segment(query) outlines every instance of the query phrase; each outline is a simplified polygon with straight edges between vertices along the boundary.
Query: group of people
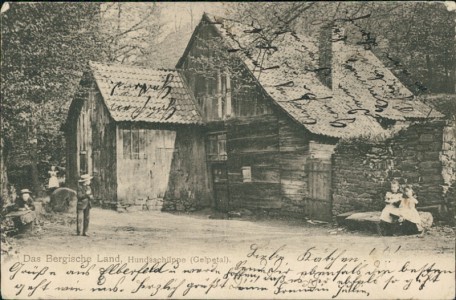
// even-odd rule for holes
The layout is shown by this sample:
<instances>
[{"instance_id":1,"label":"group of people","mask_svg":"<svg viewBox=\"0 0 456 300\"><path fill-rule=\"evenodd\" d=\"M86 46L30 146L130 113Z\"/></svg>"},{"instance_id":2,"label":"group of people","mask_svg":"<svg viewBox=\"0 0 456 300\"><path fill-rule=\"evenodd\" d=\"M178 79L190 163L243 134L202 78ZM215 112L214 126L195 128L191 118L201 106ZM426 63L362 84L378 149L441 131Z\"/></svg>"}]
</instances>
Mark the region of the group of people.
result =
<instances>
[{"instance_id":1,"label":"group of people","mask_svg":"<svg viewBox=\"0 0 456 300\"><path fill-rule=\"evenodd\" d=\"M22 189L20 192L20 196L16 198L14 203L11 207L11 210L15 210L20 211L30 210L35 211L34 200L31 196L32 192L28 189ZM50 176L48 184L48 188L51 193L58 188L59 188L60 184L57 175L58 171L57 171L55 166L51 166L51 170L48 172Z\"/></svg>"},{"instance_id":2,"label":"group of people","mask_svg":"<svg viewBox=\"0 0 456 300\"><path fill-rule=\"evenodd\" d=\"M385 235L402 234L413 234L424 233L424 227L420 215L416 209L418 203L411 185L406 185L403 189L403 191L400 190L400 183L396 180L391 181L391 191L387 192L385 198L386 205L381 214L380 218L381 222L381 226Z\"/></svg>"},{"instance_id":3,"label":"group of people","mask_svg":"<svg viewBox=\"0 0 456 300\"><path fill-rule=\"evenodd\" d=\"M92 177L88 174L83 174L80 178L77 191L77 235L88 236L88 230L90 215L91 202L93 198L92 190L90 185ZM31 196L32 192L28 189L21 189L20 196L16 198L14 203L9 210L24 211L28 210L33 211L35 210L34 200ZM48 188L51 193L60 187L60 186L57 176L58 171L56 171L55 166L52 166L50 171L48 172L50 176Z\"/></svg>"}]
</instances>

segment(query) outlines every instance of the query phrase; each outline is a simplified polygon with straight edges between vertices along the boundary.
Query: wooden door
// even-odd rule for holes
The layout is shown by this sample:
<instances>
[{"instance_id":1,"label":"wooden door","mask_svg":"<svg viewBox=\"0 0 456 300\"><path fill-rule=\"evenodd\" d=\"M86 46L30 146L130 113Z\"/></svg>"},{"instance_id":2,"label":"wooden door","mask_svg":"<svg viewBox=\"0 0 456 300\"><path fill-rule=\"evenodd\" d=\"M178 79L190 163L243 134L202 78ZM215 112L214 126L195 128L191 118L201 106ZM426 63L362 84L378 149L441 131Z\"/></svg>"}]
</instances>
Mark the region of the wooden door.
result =
<instances>
[{"instance_id":1,"label":"wooden door","mask_svg":"<svg viewBox=\"0 0 456 300\"><path fill-rule=\"evenodd\" d=\"M227 212L229 208L228 180L226 164L225 162L220 162L218 163L212 163L211 167L212 173L213 192L214 194L215 208L220 211Z\"/></svg>"},{"instance_id":2,"label":"wooden door","mask_svg":"<svg viewBox=\"0 0 456 300\"><path fill-rule=\"evenodd\" d=\"M318 159L309 159L307 162L309 197L305 199L305 208L307 217L318 220L331 221L332 217L331 206L332 202L331 183L331 162Z\"/></svg>"}]
</instances>

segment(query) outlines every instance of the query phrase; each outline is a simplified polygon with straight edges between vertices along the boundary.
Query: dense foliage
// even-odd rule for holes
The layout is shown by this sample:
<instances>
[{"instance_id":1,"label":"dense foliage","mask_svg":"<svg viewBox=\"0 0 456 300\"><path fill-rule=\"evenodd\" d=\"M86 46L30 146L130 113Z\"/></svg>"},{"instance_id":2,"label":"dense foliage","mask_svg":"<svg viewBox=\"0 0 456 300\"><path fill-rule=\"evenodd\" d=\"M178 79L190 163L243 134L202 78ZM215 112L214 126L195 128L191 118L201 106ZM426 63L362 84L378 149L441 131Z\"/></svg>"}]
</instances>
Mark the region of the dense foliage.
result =
<instances>
[{"instance_id":1,"label":"dense foliage","mask_svg":"<svg viewBox=\"0 0 456 300\"><path fill-rule=\"evenodd\" d=\"M1 33L2 37L1 52L2 131L9 157L8 164L12 167L31 164L34 189L38 189L36 163L40 160L53 161L60 164L64 156L64 143L59 128L66 115L66 109L88 59L98 58L99 40L95 29L99 12L99 4L80 5L76 3L64 3L57 5L52 3L38 2L36 3L12 3L9 10L2 14L1 23Z\"/></svg>"},{"instance_id":2,"label":"dense foliage","mask_svg":"<svg viewBox=\"0 0 456 300\"><path fill-rule=\"evenodd\" d=\"M5 142L5 155L9 155L7 163L11 177L22 178L20 186L32 181L34 191L39 192L47 174L44 169L39 169L40 163L45 168L52 164L65 166L65 143L61 126L65 121L68 108L83 72L87 69L89 60L113 62L129 61L150 46L147 41L153 41L159 29L155 20L150 22L158 12L154 4L141 4L129 6L124 3L113 4L89 3L64 3L36 2L34 3L10 3L10 8L1 14L1 34L2 38L1 51L2 136Z\"/></svg>"}]
</instances>

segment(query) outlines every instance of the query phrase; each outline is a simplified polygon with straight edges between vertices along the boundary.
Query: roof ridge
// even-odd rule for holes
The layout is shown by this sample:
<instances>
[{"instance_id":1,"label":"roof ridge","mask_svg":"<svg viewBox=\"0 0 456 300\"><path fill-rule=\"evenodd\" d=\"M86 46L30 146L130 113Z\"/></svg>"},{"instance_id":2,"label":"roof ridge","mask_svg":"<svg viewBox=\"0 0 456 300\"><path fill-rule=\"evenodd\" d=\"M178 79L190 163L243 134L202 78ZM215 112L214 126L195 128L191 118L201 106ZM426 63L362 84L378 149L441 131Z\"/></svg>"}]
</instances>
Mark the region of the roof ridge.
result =
<instances>
[{"instance_id":1,"label":"roof ridge","mask_svg":"<svg viewBox=\"0 0 456 300\"><path fill-rule=\"evenodd\" d=\"M223 21L228 21L236 23L240 25L246 26L253 27L252 25L232 18L229 18L216 15L209 13L205 12L202 14L211 19L213 19L217 22L219 20L221 21L220 25L227 25L223 23L225 22ZM314 41L318 40L316 38L310 35L303 33L299 33L293 32L292 36L293 35L300 37L306 38ZM291 32L286 32L286 34L291 34Z\"/></svg>"},{"instance_id":2,"label":"roof ridge","mask_svg":"<svg viewBox=\"0 0 456 300\"><path fill-rule=\"evenodd\" d=\"M215 21L219 20L223 22L225 21L229 21L242 25L246 26L250 26L250 25L243 22L242 21L231 18L225 17L220 16L205 12L204 11L203 15L210 19L214 19ZM224 25L222 22L221 25Z\"/></svg>"}]
</instances>

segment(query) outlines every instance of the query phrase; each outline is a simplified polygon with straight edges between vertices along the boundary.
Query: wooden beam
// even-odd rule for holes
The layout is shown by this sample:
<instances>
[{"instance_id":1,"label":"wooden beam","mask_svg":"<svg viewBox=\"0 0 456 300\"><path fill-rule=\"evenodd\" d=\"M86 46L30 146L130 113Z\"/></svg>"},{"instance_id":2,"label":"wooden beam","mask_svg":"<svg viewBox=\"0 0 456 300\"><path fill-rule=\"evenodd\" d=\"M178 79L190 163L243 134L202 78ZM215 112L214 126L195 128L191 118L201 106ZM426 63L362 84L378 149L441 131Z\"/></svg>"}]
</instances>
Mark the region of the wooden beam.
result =
<instances>
[{"instance_id":1,"label":"wooden beam","mask_svg":"<svg viewBox=\"0 0 456 300\"><path fill-rule=\"evenodd\" d=\"M217 71L217 93L216 91L217 99L218 117L220 119L222 119L223 115L222 100L222 86L221 75L220 71Z\"/></svg>"},{"instance_id":2,"label":"wooden beam","mask_svg":"<svg viewBox=\"0 0 456 300\"><path fill-rule=\"evenodd\" d=\"M212 103L213 99L211 94L210 96L210 92L209 87L210 87L208 78L205 78L205 92L204 96L205 98L206 99L202 100L206 102L207 111L206 109L206 120L212 120L214 119L213 112L213 107Z\"/></svg>"},{"instance_id":3,"label":"wooden beam","mask_svg":"<svg viewBox=\"0 0 456 300\"><path fill-rule=\"evenodd\" d=\"M224 73L226 74L226 116L229 117L231 116L232 112L231 92L231 87L230 76L229 72Z\"/></svg>"}]
</instances>

